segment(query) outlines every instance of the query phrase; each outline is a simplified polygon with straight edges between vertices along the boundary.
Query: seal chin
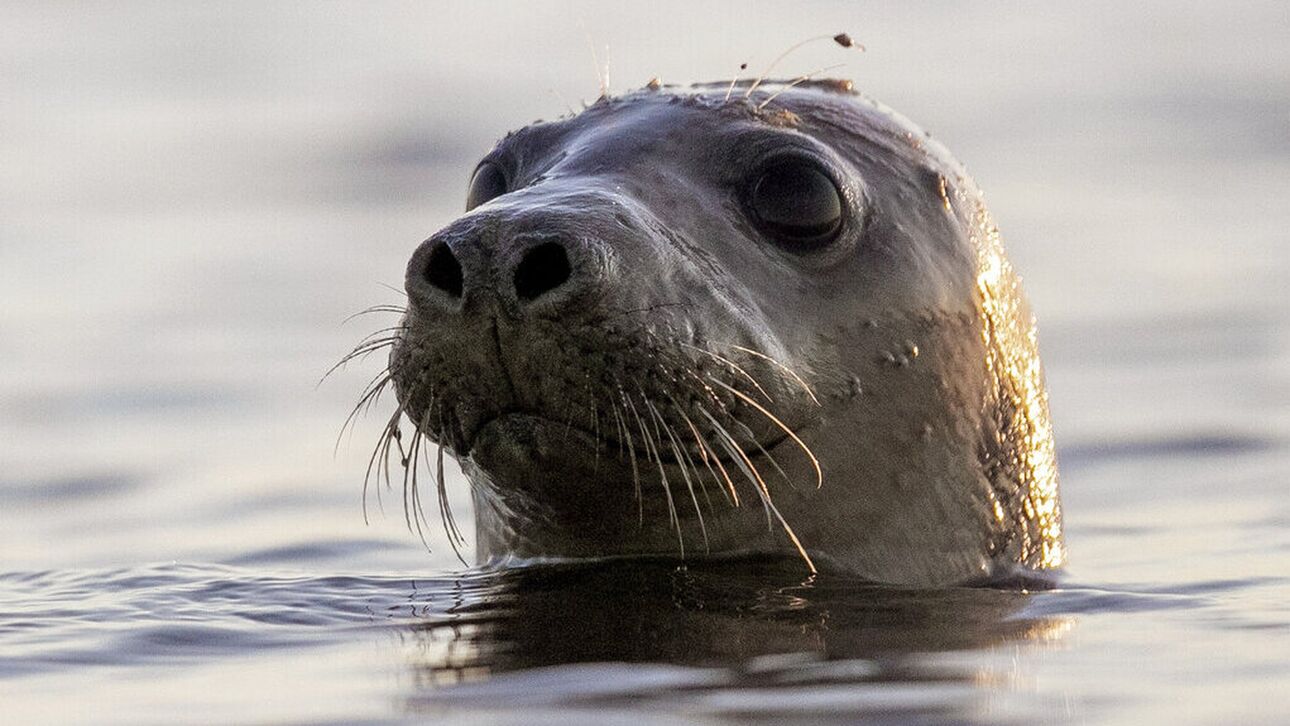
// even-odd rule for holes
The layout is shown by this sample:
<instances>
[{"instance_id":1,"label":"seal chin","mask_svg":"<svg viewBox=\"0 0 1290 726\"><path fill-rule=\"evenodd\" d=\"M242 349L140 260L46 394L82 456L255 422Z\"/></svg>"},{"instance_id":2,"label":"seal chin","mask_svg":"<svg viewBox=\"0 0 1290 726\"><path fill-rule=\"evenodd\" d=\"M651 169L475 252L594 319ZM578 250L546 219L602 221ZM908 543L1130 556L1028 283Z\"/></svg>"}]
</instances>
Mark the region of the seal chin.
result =
<instances>
[{"instance_id":1,"label":"seal chin","mask_svg":"<svg viewBox=\"0 0 1290 726\"><path fill-rule=\"evenodd\" d=\"M605 487L605 481L631 480L627 462L615 460L616 447L609 452L605 442L589 432L533 412L508 412L483 423L471 439L469 451L463 462L466 468L480 472L480 482L491 498L508 500L516 496L535 498L561 509L560 502L565 502L572 508L583 496L610 496L615 487ZM622 499L622 491L615 496Z\"/></svg>"},{"instance_id":2,"label":"seal chin","mask_svg":"<svg viewBox=\"0 0 1290 726\"><path fill-rule=\"evenodd\" d=\"M536 463L552 457L563 457L583 451L590 458L599 444L594 435L568 423L563 423L533 412L506 412L484 422L478 427L467 443L466 455L474 458L508 449L512 456L530 458Z\"/></svg>"},{"instance_id":3,"label":"seal chin","mask_svg":"<svg viewBox=\"0 0 1290 726\"><path fill-rule=\"evenodd\" d=\"M636 457L636 465L648 473L660 463L652 456L646 459L647 453L642 443L637 440L630 446L609 437L607 433L587 430L570 421L560 421L532 411L514 411L501 414L481 424L470 438L465 456L477 463L488 463L489 470L495 462L506 461L509 468L518 466L523 469L501 479L527 479L535 475L549 477L551 472L558 470L579 470L585 473L594 471L603 474L620 468L629 469L632 457ZM679 467L672 452L662 451L660 455L664 466L669 470Z\"/></svg>"}]
</instances>

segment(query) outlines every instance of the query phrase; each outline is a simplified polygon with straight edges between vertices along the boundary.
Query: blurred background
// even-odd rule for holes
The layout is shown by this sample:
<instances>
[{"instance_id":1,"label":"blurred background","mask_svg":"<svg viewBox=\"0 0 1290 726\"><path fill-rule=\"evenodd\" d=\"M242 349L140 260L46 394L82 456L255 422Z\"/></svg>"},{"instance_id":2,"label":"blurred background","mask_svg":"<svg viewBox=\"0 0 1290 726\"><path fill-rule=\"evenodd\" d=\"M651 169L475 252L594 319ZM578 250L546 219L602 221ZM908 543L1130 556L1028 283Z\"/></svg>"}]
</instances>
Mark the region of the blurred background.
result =
<instances>
[{"instance_id":1,"label":"blurred background","mask_svg":"<svg viewBox=\"0 0 1290 726\"><path fill-rule=\"evenodd\" d=\"M593 101L599 92L594 54L609 65L611 91L640 87L654 75L669 83L728 78L746 61L753 72L801 38L846 30L869 49L860 55L823 43L801 49L776 70L786 78L840 62L858 89L910 116L955 152L982 185L1039 317L1063 475L1072 576L1083 582L1170 588L1200 582L1241 582L1229 616L1247 634L1213 642L1251 654L1286 644L1290 508L1290 294L1290 10L1282 1L1189 3L729 2L642 3L4 3L0 8L0 571L77 570L174 561L308 572L444 572L457 564L437 532L428 554L405 528L397 496L365 524L360 503L363 469L389 402L332 449L343 418L383 361L363 360L316 386L329 366L388 317L344 318L372 304L398 303L404 264L415 245L460 213L474 162L505 132ZM1263 693L1283 667L1225 683L1222 695ZM462 482L452 473L458 512L469 520Z\"/></svg>"},{"instance_id":2,"label":"blurred background","mask_svg":"<svg viewBox=\"0 0 1290 726\"><path fill-rule=\"evenodd\" d=\"M984 188L1040 318L1059 442L1064 450L1202 438L1219 447L1285 437L1290 390L1284 281L1290 274L1290 49L1286 7L1280 3L1098 4L1039 8L1023 3L814 3L804 10L775 3L526 4L480 3L5 4L0 31L0 497L0 567L63 567L175 560L229 561L279 548L304 548L345 568L452 566L440 546L428 558L403 530L400 510L363 525L359 501L362 472L380 414L331 452L341 420L381 361L368 360L314 388L324 371L382 318L343 319L368 305L395 302L410 250L462 210L465 183L475 162L507 131L593 101L599 91L595 55L608 64L612 89L730 77L744 61L755 71L796 40L846 29L870 49L857 55L823 43L801 49L777 70L786 77L841 62L859 89L910 116L955 151ZM1082 520L1077 479L1066 486L1074 532Z\"/></svg>"}]
</instances>

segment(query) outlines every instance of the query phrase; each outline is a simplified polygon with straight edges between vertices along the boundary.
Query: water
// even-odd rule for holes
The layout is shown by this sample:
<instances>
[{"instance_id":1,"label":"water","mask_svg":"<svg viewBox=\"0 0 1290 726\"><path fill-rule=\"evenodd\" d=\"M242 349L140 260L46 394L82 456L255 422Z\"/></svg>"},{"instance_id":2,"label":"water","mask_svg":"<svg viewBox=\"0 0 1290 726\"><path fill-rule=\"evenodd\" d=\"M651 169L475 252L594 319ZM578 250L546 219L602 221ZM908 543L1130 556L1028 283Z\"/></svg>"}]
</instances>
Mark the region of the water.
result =
<instances>
[{"instance_id":1,"label":"water","mask_svg":"<svg viewBox=\"0 0 1290 726\"><path fill-rule=\"evenodd\" d=\"M7 722L328 722L445 719L476 722L827 721L1166 723L1276 722L1290 720L1290 303L1282 283L1290 273L1290 78L1289 13L1281 3L1094 5L1066 8L921 2L873 6L822 2L803 14L779 4L604 6L452 5L6 5L0 12L0 573L0 699ZM809 583L794 562L584 564L463 573L437 533L427 555L390 499L363 524L360 478L377 416L332 450L341 418L379 362L367 361L314 388L323 370L377 322L339 323L358 308L390 301L412 246L457 214L473 162L502 133L597 93L584 27L609 50L613 86L728 76L744 60L757 69L793 40L845 28L870 47L864 56L804 48L786 74L844 61L858 86L924 124L964 160L985 189L1039 314L1059 447L1071 568L1055 589L884 590L828 573ZM452 487L459 513L468 510L460 480Z\"/></svg>"}]
</instances>

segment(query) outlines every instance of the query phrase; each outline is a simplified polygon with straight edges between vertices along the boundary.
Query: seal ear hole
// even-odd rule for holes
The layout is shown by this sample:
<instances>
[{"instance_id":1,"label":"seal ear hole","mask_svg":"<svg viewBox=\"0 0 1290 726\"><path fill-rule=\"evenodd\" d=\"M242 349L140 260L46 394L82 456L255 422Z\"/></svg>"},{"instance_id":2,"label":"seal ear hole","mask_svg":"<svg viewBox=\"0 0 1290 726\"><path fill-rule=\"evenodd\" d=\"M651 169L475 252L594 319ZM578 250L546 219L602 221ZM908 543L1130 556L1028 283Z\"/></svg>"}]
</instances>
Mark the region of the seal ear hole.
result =
<instances>
[{"instance_id":1,"label":"seal ear hole","mask_svg":"<svg viewBox=\"0 0 1290 726\"><path fill-rule=\"evenodd\" d=\"M521 300L534 300L543 294L560 286L570 278L572 271L567 253L563 246L554 242L546 242L527 251L516 269L514 281L517 294Z\"/></svg>"},{"instance_id":2,"label":"seal ear hole","mask_svg":"<svg viewBox=\"0 0 1290 726\"><path fill-rule=\"evenodd\" d=\"M425 279L433 286L445 292L453 297L460 297L462 293L463 281L463 273L459 262L447 243L441 242L432 249L424 274Z\"/></svg>"},{"instance_id":3,"label":"seal ear hole","mask_svg":"<svg viewBox=\"0 0 1290 726\"><path fill-rule=\"evenodd\" d=\"M775 162L763 168L754 178L748 192L746 203L753 221L769 236L789 248L807 249L830 242L842 227L844 202L840 191L829 175L819 168L818 164L805 159L788 159Z\"/></svg>"}]
</instances>

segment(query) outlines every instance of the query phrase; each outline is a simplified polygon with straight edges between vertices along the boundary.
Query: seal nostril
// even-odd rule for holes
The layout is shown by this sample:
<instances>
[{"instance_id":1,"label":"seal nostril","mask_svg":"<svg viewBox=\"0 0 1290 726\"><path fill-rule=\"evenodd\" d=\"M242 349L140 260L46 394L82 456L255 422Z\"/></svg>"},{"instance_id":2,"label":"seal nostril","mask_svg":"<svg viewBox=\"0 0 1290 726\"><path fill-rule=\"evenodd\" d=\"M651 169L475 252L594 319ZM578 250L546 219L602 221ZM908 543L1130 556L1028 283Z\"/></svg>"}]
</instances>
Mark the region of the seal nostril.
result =
<instances>
[{"instance_id":1,"label":"seal nostril","mask_svg":"<svg viewBox=\"0 0 1290 726\"><path fill-rule=\"evenodd\" d=\"M460 297L462 293L463 281L462 269L456 257L446 243L440 242L431 252L424 274L425 278L431 285L444 291L453 297Z\"/></svg>"},{"instance_id":2,"label":"seal nostril","mask_svg":"<svg viewBox=\"0 0 1290 726\"><path fill-rule=\"evenodd\" d=\"M562 245L552 242L548 242L528 250L516 270L514 278L515 289L519 297L524 300L533 300L545 293L558 287L569 279L572 271L566 251Z\"/></svg>"}]
</instances>

